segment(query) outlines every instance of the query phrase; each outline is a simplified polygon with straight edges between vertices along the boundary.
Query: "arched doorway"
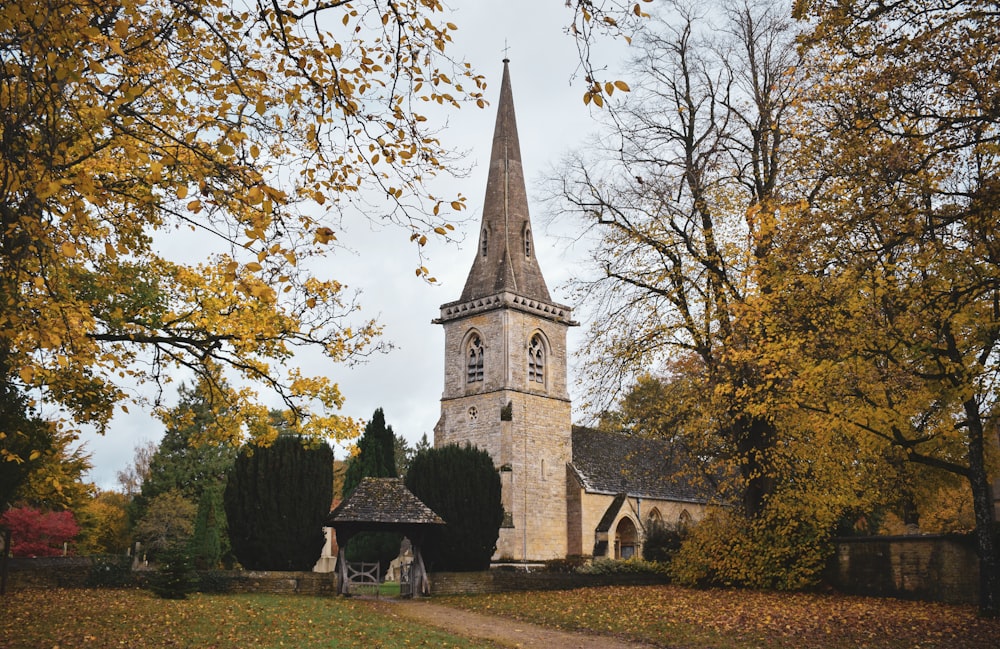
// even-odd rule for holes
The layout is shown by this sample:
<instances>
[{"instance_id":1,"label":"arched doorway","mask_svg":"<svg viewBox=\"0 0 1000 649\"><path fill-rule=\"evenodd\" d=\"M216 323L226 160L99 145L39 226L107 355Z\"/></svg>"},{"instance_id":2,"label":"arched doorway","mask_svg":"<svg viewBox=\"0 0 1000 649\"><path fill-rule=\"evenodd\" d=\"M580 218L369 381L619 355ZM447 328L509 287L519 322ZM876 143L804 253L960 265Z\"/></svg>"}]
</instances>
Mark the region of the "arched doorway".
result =
<instances>
[{"instance_id":1,"label":"arched doorway","mask_svg":"<svg viewBox=\"0 0 1000 649\"><path fill-rule=\"evenodd\" d=\"M636 526L629 518L625 517L620 520L615 530L615 538L614 545L615 559L629 559L636 555L638 548L638 538Z\"/></svg>"}]
</instances>

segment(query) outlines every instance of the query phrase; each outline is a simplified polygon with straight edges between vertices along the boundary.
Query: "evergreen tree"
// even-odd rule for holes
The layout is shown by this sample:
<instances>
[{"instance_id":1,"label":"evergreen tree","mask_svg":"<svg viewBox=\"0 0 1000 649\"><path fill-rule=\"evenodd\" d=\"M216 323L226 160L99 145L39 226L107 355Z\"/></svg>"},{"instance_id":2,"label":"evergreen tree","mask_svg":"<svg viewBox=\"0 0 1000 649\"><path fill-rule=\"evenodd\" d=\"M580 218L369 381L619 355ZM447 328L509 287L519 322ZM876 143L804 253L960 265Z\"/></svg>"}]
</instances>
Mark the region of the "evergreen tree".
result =
<instances>
[{"instance_id":1,"label":"evergreen tree","mask_svg":"<svg viewBox=\"0 0 1000 649\"><path fill-rule=\"evenodd\" d=\"M192 537L190 545L190 552L196 568L204 570L217 568L222 558L224 525L220 521L224 522L224 516L222 502L222 488L217 486L203 492L199 503Z\"/></svg>"},{"instance_id":2,"label":"evergreen tree","mask_svg":"<svg viewBox=\"0 0 1000 649\"><path fill-rule=\"evenodd\" d=\"M469 446L449 445L444 447L421 450L412 460L405 482L410 491L447 522L446 526L433 529L423 547L423 556L428 568L433 570L472 571L488 569L504 514L501 502L501 487L499 475L488 452Z\"/></svg>"},{"instance_id":3,"label":"evergreen tree","mask_svg":"<svg viewBox=\"0 0 1000 649\"><path fill-rule=\"evenodd\" d=\"M149 473L143 481L140 490L133 503L132 512L134 519L141 518L150 500L160 494L175 489L180 491L184 497L196 503L200 502L203 492L221 487L236 455L236 449L225 443L203 443L202 433L219 414L212 411L211 402L213 389L204 378L193 387L180 385L178 405L163 415L168 429L149 462Z\"/></svg>"},{"instance_id":4,"label":"evergreen tree","mask_svg":"<svg viewBox=\"0 0 1000 649\"><path fill-rule=\"evenodd\" d=\"M186 599L187 595L197 590L198 578L191 558L184 545L171 546L163 552L156 571L149 577L149 587L155 594L164 599Z\"/></svg>"},{"instance_id":5,"label":"evergreen tree","mask_svg":"<svg viewBox=\"0 0 1000 649\"><path fill-rule=\"evenodd\" d=\"M345 474L343 493L345 498L351 494L364 477L397 477L396 458L397 439L391 426L386 425L383 409L377 408L358 442L358 453L349 459ZM400 534L388 532L364 532L352 537L345 549L345 555L350 562L378 562L384 575L390 562L398 555L402 538Z\"/></svg>"},{"instance_id":6,"label":"evergreen tree","mask_svg":"<svg viewBox=\"0 0 1000 649\"><path fill-rule=\"evenodd\" d=\"M350 495L364 477L398 477L395 460L395 437L392 427L386 425L383 410L379 408L374 411L371 421L366 424L364 432L357 444L358 452L348 460L344 481L343 494L345 498Z\"/></svg>"},{"instance_id":7,"label":"evergreen tree","mask_svg":"<svg viewBox=\"0 0 1000 649\"><path fill-rule=\"evenodd\" d=\"M224 491L223 499L233 553L245 568L263 570L311 570L320 556L325 541L323 526L332 502L333 452L326 443L293 435L281 435L269 447L250 445L241 450L230 472Z\"/></svg>"}]
</instances>

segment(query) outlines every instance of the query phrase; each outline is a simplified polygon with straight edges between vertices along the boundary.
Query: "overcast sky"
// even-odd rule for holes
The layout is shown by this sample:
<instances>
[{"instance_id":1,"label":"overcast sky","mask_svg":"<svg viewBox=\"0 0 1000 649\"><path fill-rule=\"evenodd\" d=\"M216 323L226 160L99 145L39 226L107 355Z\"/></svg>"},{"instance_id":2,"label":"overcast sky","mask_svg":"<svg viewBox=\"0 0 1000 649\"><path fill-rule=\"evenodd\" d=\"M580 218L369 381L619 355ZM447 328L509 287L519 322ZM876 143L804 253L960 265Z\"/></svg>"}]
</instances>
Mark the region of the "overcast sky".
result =
<instances>
[{"instance_id":1,"label":"overcast sky","mask_svg":"<svg viewBox=\"0 0 1000 649\"><path fill-rule=\"evenodd\" d=\"M335 270L331 275L362 292L360 298L365 315L376 318L385 326L385 337L396 349L353 367L308 365L309 371L324 371L338 381L347 400L342 414L365 420L380 406L394 431L414 444L425 432L432 441L443 387L443 330L430 322L439 315L439 305L458 299L475 252L504 55L509 58L514 101L538 259L554 300L572 306L565 284L571 273L579 271L579 258L587 253L547 227L540 180L551 171L568 150L579 145L597 127L582 99L584 83L577 75L576 43L563 32L573 15L562 0L449 0L453 13L448 19L459 27L451 50L456 57L465 57L488 81L487 97L491 103L484 111L471 107L452 113L442 139L447 146L469 152L470 175L453 184L435 186L435 193L462 192L468 199L467 221L457 226L462 245L431 241L427 266L440 283L431 286L413 275L419 260L405 232L392 228L373 230L363 219L350 224L343 239L355 252L339 251L329 261ZM95 466L88 477L102 488L116 488L116 473L131 464L135 447L163 436L162 424L132 407L132 414L116 418L105 437L85 435L84 442ZM570 331L570 352L576 351L585 323ZM573 362L571 358L569 383L575 401Z\"/></svg>"}]
</instances>

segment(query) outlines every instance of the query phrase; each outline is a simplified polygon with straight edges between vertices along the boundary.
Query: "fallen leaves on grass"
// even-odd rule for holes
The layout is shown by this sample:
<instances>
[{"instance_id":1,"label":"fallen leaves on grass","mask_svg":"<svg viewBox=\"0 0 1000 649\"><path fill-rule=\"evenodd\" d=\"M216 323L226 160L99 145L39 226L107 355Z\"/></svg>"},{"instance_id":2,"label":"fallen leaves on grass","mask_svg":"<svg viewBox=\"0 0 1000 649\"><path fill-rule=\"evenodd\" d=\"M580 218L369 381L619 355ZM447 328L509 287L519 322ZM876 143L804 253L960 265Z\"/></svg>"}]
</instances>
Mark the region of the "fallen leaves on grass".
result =
<instances>
[{"instance_id":1,"label":"fallen leaves on grass","mask_svg":"<svg viewBox=\"0 0 1000 649\"><path fill-rule=\"evenodd\" d=\"M296 595L194 595L185 600L163 600L141 590L50 589L17 591L0 598L3 613L0 617L0 645L5 649L92 649L110 647L122 649L158 649L170 647L195 647L207 649L266 649L286 647L297 649L424 646L429 647L491 647L397 619L371 615L372 608L360 602L339 598Z\"/></svg>"},{"instance_id":2,"label":"fallen leaves on grass","mask_svg":"<svg viewBox=\"0 0 1000 649\"><path fill-rule=\"evenodd\" d=\"M818 594L757 592L740 590L694 590L668 586L591 588L566 591L518 593L448 598L447 603L481 612L511 617L564 629L587 630L649 642L666 647L718 647L740 649L758 647L800 649L871 649L934 648L994 649L1000 636L1000 621L977 618L974 607L922 602Z\"/></svg>"}]
</instances>

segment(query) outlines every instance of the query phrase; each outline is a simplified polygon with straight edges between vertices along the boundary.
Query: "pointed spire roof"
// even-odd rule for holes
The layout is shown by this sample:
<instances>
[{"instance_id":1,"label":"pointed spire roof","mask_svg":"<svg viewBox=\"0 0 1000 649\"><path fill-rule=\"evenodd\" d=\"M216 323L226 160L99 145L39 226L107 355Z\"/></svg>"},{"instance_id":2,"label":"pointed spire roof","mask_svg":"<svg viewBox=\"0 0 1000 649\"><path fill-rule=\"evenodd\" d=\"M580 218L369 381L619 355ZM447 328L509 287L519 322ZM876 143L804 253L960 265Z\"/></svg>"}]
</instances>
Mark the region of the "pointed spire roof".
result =
<instances>
[{"instance_id":1,"label":"pointed spire roof","mask_svg":"<svg viewBox=\"0 0 1000 649\"><path fill-rule=\"evenodd\" d=\"M503 59L504 66L481 226L477 248L477 253L461 296L462 301L470 300L510 292L535 300L552 302L535 254L510 81L508 59Z\"/></svg>"}]
</instances>

